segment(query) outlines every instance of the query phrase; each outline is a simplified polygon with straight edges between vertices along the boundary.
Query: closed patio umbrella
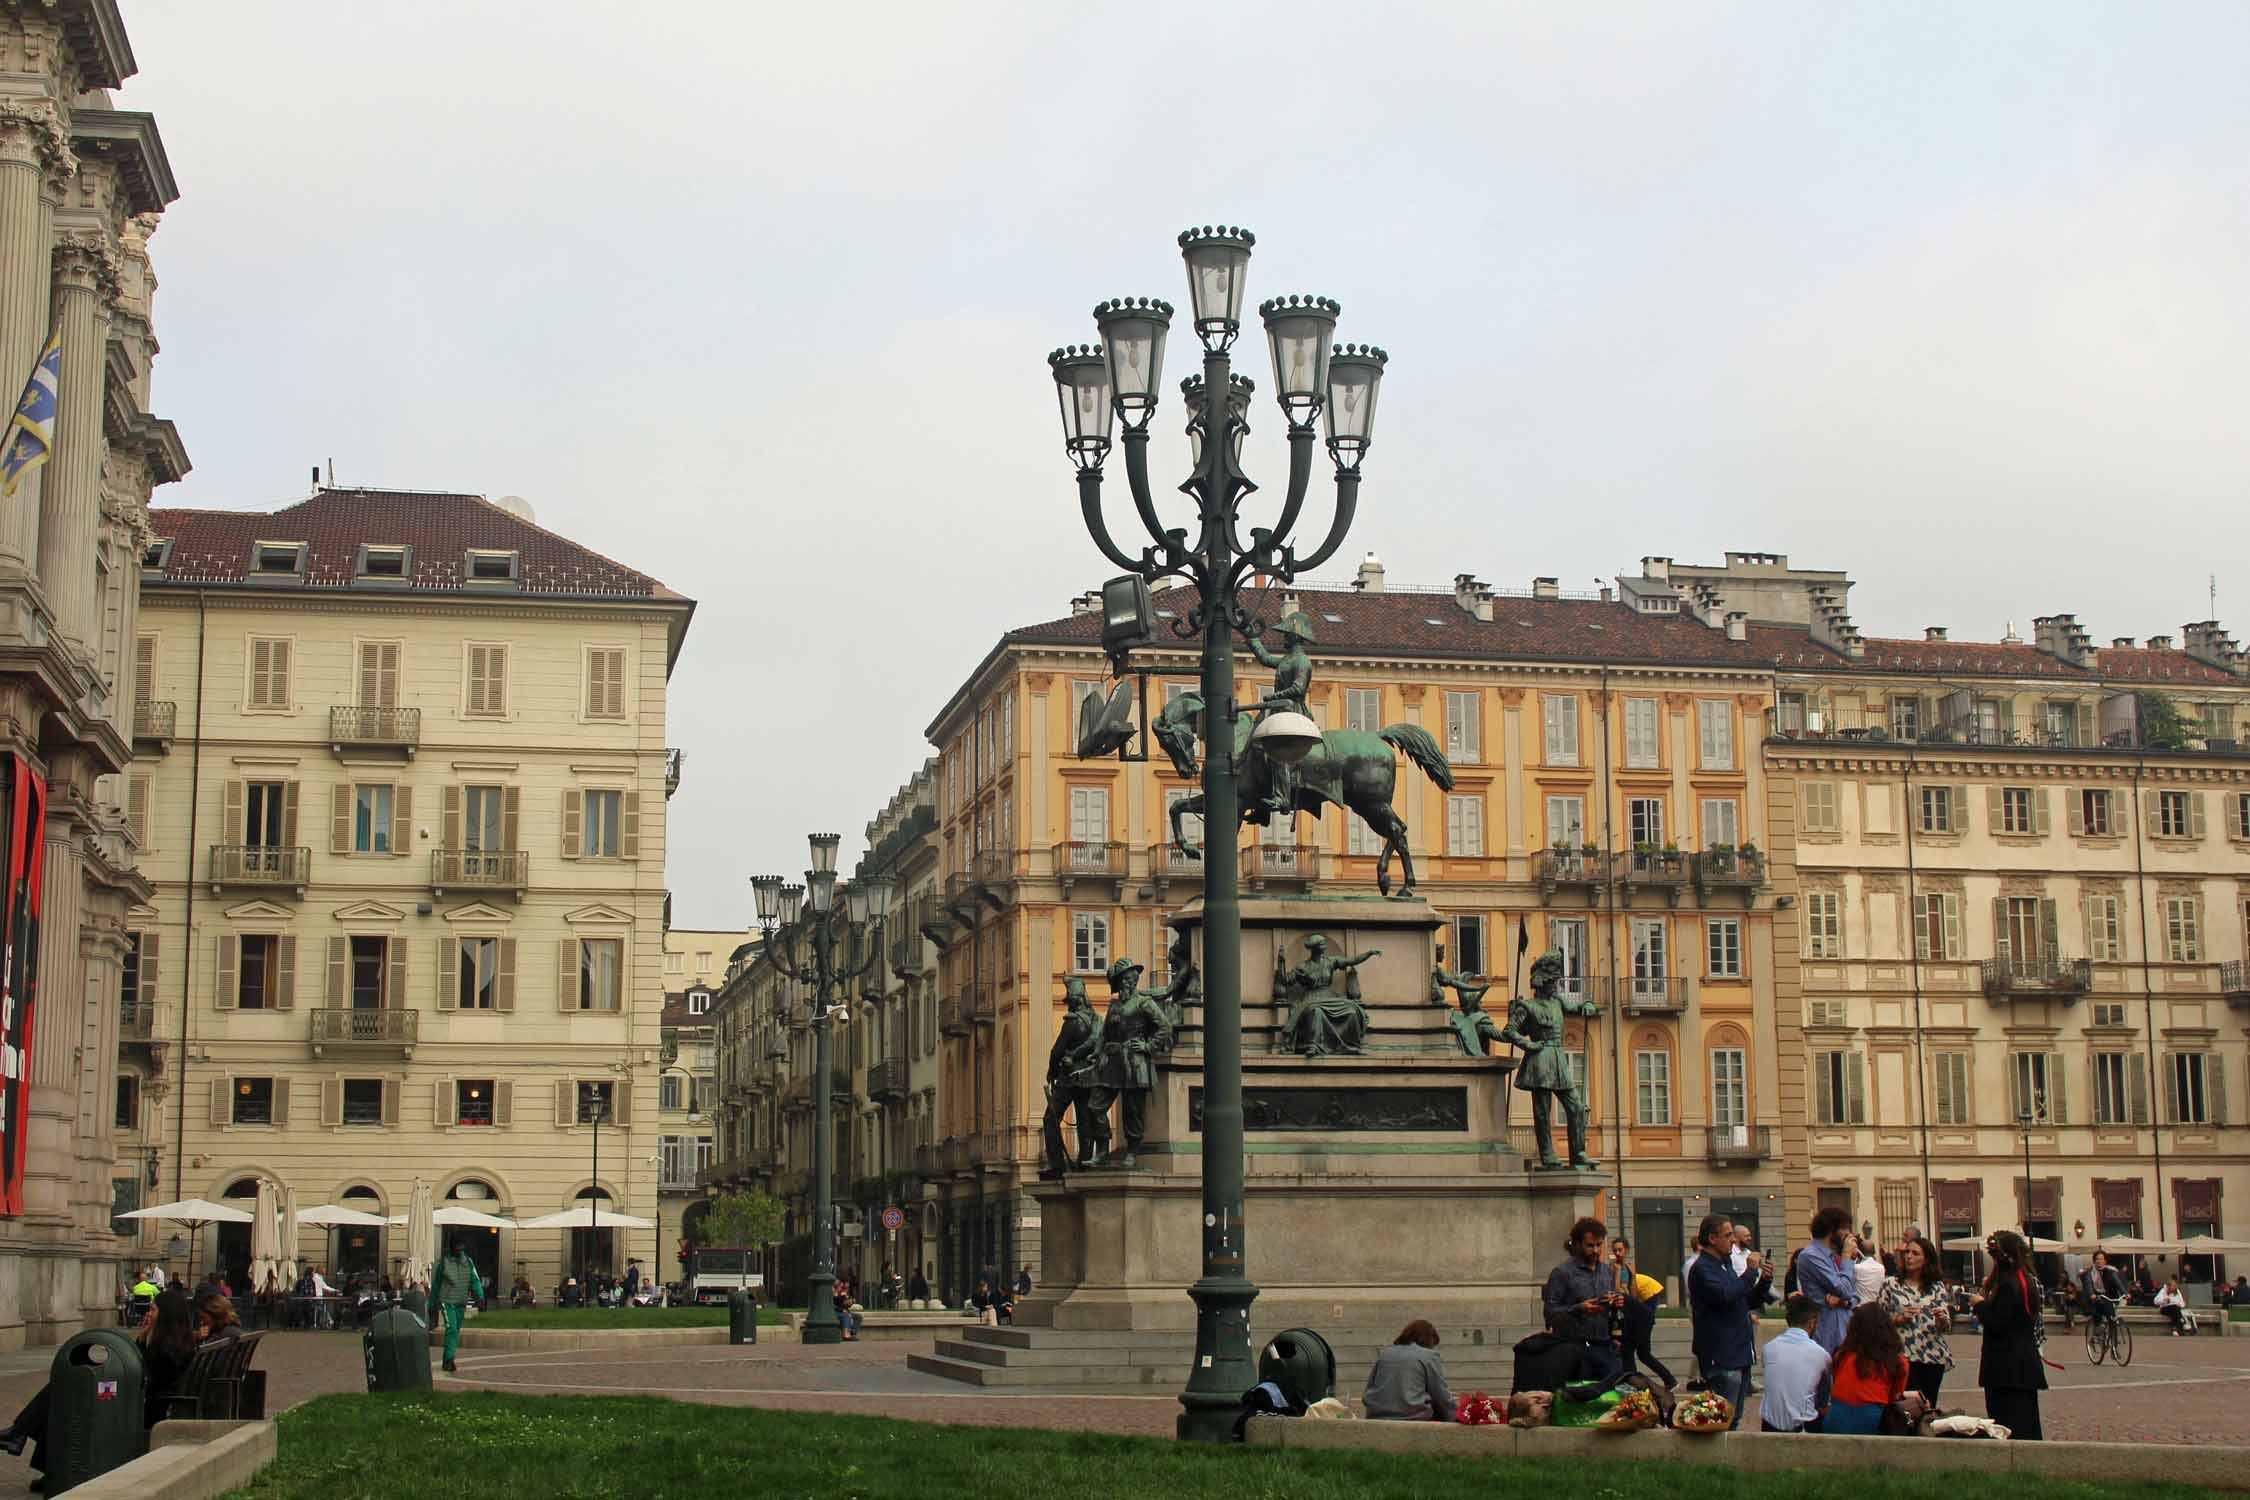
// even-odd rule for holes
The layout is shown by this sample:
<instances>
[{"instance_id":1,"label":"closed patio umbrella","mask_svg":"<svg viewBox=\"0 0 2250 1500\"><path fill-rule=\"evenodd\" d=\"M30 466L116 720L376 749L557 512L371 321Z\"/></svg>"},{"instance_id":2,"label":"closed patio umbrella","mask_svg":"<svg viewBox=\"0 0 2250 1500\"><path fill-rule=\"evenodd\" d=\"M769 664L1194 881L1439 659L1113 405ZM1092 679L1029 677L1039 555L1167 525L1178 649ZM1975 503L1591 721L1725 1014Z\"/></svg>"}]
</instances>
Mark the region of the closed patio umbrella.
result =
<instances>
[{"instance_id":1,"label":"closed patio umbrella","mask_svg":"<svg viewBox=\"0 0 2250 1500\"><path fill-rule=\"evenodd\" d=\"M257 1183L254 1203L251 1242L250 1292L261 1293L270 1290L278 1272L283 1251L280 1235L280 1216L277 1185L262 1177Z\"/></svg>"},{"instance_id":2,"label":"closed patio umbrella","mask_svg":"<svg viewBox=\"0 0 2250 1500\"><path fill-rule=\"evenodd\" d=\"M416 1180L405 1219L406 1237L406 1252L402 1275L409 1286L426 1286L431 1278L437 1257L437 1237L431 1190L427 1182Z\"/></svg>"},{"instance_id":3,"label":"closed patio umbrella","mask_svg":"<svg viewBox=\"0 0 2250 1500\"><path fill-rule=\"evenodd\" d=\"M280 1191L279 1217L280 1279L283 1291L294 1288L300 1272L298 1254L301 1225L298 1217L295 1187L285 1184Z\"/></svg>"}]
</instances>

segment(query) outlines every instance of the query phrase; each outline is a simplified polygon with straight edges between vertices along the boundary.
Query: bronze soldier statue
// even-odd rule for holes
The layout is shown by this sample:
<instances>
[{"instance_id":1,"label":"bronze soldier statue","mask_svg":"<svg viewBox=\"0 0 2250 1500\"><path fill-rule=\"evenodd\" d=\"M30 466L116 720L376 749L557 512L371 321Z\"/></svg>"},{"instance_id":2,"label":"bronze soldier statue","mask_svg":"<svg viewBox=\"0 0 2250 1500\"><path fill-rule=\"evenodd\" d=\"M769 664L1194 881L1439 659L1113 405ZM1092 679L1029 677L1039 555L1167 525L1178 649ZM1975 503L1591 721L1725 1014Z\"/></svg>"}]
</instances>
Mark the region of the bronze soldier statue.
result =
<instances>
[{"instance_id":1,"label":"bronze soldier statue","mask_svg":"<svg viewBox=\"0 0 2250 1500\"><path fill-rule=\"evenodd\" d=\"M1066 1014L1057 1030L1047 1066L1047 1099L1042 1125L1046 1160L1040 1175L1043 1180L1060 1180L1071 1163L1062 1128L1065 1111L1076 1110L1081 1167L1094 1137L1086 1101L1088 1090L1075 1079L1092 1066L1098 1055L1100 1019L1091 1006L1082 980L1074 977L1065 981Z\"/></svg>"},{"instance_id":2,"label":"bronze soldier statue","mask_svg":"<svg viewBox=\"0 0 2250 1500\"><path fill-rule=\"evenodd\" d=\"M1583 1169L1599 1166L1586 1155L1587 1113L1580 1091L1571 1077L1565 1043L1565 1024L1567 1016L1596 1017L1601 1011L1593 1002L1568 998L1558 993L1565 967L1561 952L1549 950L1532 964L1532 996L1512 1001L1508 1026L1498 1038L1521 1049L1521 1061L1515 1073L1515 1087L1531 1093L1534 1132L1541 1170L1558 1170L1564 1165L1554 1157L1551 1132L1551 1107L1558 1099L1564 1112L1570 1150L1569 1167Z\"/></svg>"},{"instance_id":3,"label":"bronze soldier statue","mask_svg":"<svg viewBox=\"0 0 2250 1500\"><path fill-rule=\"evenodd\" d=\"M1453 973L1444 967L1445 952L1442 946L1437 951L1437 963L1431 975L1430 997L1433 1004L1447 1006L1446 991L1451 989L1457 998L1457 1006L1449 1007L1448 1019L1464 1052L1471 1057L1487 1057L1486 1042L1504 1040L1504 1028L1480 1008L1482 1000L1492 986L1490 982L1474 983L1466 976Z\"/></svg>"},{"instance_id":4,"label":"bronze soldier statue","mask_svg":"<svg viewBox=\"0 0 2250 1500\"><path fill-rule=\"evenodd\" d=\"M1310 619L1300 610L1286 614L1275 628L1284 646L1280 654L1267 650L1255 634L1247 638L1250 652L1261 665L1275 671L1273 690L1255 707L1262 713L1291 712L1311 717L1306 698L1313 679L1312 660L1305 647L1316 640ZM1261 754L1259 758L1265 769L1268 784L1264 804L1266 812L1290 818L1296 810L1297 770Z\"/></svg>"},{"instance_id":5,"label":"bronze soldier statue","mask_svg":"<svg viewBox=\"0 0 2250 1500\"><path fill-rule=\"evenodd\" d=\"M1087 1168L1131 1168L1137 1165L1137 1152L1145 1136L1147 1095L1155 1086L1154 1058L1171 1047L1171 1026L1154 993L1136 988L1143 966L1121 957L1107 971L1113 994L1098 1035L1099 1056L1090 1091L1083 1106L1095 1136L1093 1153L1084 1164ZM1123 1098L1124 1151L1111 1154L1110 1108Z\"/></svg>"}]
</instances>

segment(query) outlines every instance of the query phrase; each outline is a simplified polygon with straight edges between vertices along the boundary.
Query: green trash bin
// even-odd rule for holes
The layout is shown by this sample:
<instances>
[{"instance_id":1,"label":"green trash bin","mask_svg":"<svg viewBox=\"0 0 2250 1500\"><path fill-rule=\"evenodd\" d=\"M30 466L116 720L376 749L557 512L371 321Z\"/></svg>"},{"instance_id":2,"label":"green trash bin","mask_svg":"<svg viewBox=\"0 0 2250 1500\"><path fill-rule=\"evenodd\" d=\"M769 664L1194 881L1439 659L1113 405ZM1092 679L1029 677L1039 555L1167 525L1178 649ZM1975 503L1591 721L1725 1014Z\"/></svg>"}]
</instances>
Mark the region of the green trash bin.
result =
<instances>
[{"instance_id":1,"label":"green trash bin","mask_svg":"<svg viewBox=\"0 0 2250 1500\"><path fill-rule=\"evenodd\" d=\"M47 1452L48 1478L46 1493L55 1495L128 1463L145 1451L143 1363L135 1341L114 1330L102 1329L78 1333L59 1348L51 1362Z\"/></svg>"},{"instance_id":2,"label":"green trash bin","mask_svg":"<svg viewBox=\"0 0 2250 1500\"><path fill-rule=\"evenodd\" d=\"M1306 1407L1335 1393L1336 1363L1334 1352L1324 1337L1312 1330L1294 1327L1277 1334L1261 1351L1258 1368L1259 1381L1273 1383Z\"/></svg>"},{"instance_id":3,"label":"green trash bin","mask_svg":"<svg viewBox=\"0 0 2250 1500\"><path fill-rule=\"evenodd\" d=\"M728 1294L729 1326L729 1341L730 1345L755 1344L758 1340L757 1306L755 1301L747 1290L738 1288Z\"/></svg>"},{"instance_id":4,"label":"green trash bin","mask_svg":"<svg viewBox=\"0 0 2250 1500\"><path fill-rule=\"evenodd\" d=\"M375 1315L362 1338L368 1391L428 1390L432 1385L429 1349L429 1330L419 1318L402 1308L389 1308Z\"/></svg>"}]
</instances>

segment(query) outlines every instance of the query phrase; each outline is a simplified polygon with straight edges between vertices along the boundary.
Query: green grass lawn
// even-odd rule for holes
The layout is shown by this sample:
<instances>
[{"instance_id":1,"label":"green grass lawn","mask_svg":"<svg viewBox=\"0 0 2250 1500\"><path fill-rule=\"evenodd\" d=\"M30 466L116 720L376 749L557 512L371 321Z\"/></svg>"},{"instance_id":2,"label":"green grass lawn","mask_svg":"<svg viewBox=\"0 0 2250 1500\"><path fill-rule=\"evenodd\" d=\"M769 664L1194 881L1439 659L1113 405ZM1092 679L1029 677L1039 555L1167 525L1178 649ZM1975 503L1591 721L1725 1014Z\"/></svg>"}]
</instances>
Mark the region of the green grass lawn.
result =
<instances>
[{"instance_id":1,"label":"green grass lawn","mask_svg":"<svg viewBox=\"0 0 2250 1500\"><path fill-rule=\"evenodd\" d=\"M726 1326L729 1312L725 1306L676 1306L660 1308L542 1308L532 1309L494 1308L470 1321L469 1328L578 1330L593 1328L626 1330L633 1329ZM761 1307L757 1315L760 1325L775 1326L786 1323L786 1314L780 1310Z\"/></svg>"},{"instance_id":2,"label":"green grass lawn","mask_svg":"<svg viewBox=\"0 0 2250 1500\"><path fill-rule=\"evenodd\" d=\"M1801 1500L1809 1490L1868 1489L1888 1500L2021 1500L2023 1484L2004 1476L1885 1474L1854 1483L1837 1474L1769 1474L1655 1461L1586 1463L1462 1459L1184 1445L1158 1439L912 1423L881 1418L689 1405L642 1397L518 1397L480 1394L326 1396L281 1416L279 1460L235 1496L257 1500L417 1500L454 1493L480 1500L577 1500L581 1497L709 1497L718 1495L913 1500L969 1493L1023 1500L1362 1500L1373 1495L1443 1500L1570 1496L1583 1500ZM2071 1484L2040 1478L2038 1500L2087 1500L2131 1494L2151 1500L2201 1493L2180 1488ZM879 1408L882 1397L837 1396L837 1402Z\"/></svg>"}]
</instances>

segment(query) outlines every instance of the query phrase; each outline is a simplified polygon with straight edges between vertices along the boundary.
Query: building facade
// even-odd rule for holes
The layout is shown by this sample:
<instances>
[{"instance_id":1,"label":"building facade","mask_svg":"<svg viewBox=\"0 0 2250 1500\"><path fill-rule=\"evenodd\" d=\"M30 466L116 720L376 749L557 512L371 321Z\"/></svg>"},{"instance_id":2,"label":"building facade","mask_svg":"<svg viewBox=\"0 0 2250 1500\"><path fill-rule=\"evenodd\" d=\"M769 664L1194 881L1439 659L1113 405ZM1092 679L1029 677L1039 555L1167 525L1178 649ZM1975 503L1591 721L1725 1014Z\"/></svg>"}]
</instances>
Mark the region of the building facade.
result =
<instances>
[{"instance_id":1,"label":"building facade","mask_svg":"<svg viewBox=\"0 0 2250 1500\"><path fill-rule=\"evenodd\" d=\"M122 990L139 1043L131 1060L165 1188L177 1196L242 1197L261 1175L295 1186L300 1201L402 1213L418 1179L438 1198L523 1218L592 1199L653 1222L660 1194L665 808L679 762L665 747L666 684L693 606L661 585L475 495L323 489L274 512L155 511L134 641L137 734L125 805L153 896L119 935L134 982ZM545 1292L566 1270L661 1260L652 1232L524 1230L468 1236L489 1279L526 1274ZM300 1252L349 1274L388 1275L404 1249L396 1235L345 1232ZM247 1233L221 1225L201 1248L241 1273Z\"/></svg>"},{"instance_id":2,"label":"building facade","mask_svg":"<svg viewBox=\"0 0 2250 1500\"><path fill-rule=\"evenodd\" d=\"M17 935L4 1044L8 1142L23 1153L20 1179L10 1158L0 1226L0 1348L56 1341L87 1325L113 1321L133 1225L112 1216L138 1206L156 1168L140 1132L142 1098L118 1092L120 1020L114 998L131 975L127 914L147 901L124 800L136 710L127 686L151 490L186 473L187 459L171 423L151 415L154 277L146 245L177 190L152 116L114 107L109 93L137 70L116 6L108 0L0 4L0 376L12 401L53 335L60 342L51 455L0 502L0 722L5 724L12 846L40 852L37 939ZM45 806L25 795L43 785ZM36 954L36 993L26 972Z\"/></svg>"},{"instance_id":3,"label":"building facade","mask_svg":"<svg viewBox=\"0 0 2250 1500\"><path fill-rule=\"evenodd\" d=\"M681 1270L676 1255L704 1201L705 1172L714 1160L715 1109L718 1097L717 1045L712 1006L728 966L753 939L747 932L668 928L664 935L664 986L658 1088L659 1243L665 1258L651 1272L675 1279Z\"/></svg>"}]
</instances>

